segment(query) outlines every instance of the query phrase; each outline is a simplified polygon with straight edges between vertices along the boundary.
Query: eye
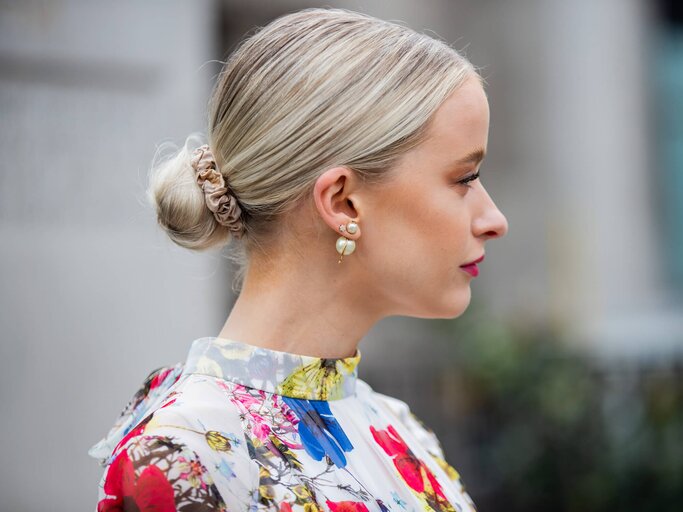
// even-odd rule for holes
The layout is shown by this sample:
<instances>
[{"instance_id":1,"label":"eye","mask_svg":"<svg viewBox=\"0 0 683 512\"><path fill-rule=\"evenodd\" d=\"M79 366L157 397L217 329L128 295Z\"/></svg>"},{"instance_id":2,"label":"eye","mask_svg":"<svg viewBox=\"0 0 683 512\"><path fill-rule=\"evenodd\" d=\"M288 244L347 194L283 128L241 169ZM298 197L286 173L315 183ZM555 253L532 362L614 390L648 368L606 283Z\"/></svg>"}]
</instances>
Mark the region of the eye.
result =
<instances>
[{"instance_id":1,"label":"eye","mask_svg":"<svg viewBox=\"0 0 683 512\"><path fill-rule=\"evenodd\" d=\"M479 171L476 172L476 173L456 182L459 184L465 185L466 187L471 188L469 184L468 186L467 183L468 183L475 180L479 178Z\"/></svg>"}]
</instances>

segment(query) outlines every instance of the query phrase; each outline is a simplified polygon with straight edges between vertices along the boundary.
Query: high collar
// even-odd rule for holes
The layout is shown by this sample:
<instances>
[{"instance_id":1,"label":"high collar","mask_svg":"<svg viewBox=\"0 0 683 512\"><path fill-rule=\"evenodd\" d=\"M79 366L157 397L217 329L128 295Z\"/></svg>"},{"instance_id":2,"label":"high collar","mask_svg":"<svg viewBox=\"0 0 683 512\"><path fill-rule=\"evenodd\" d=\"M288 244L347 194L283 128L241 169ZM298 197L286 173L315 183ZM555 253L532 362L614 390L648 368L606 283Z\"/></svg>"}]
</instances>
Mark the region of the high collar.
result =
<instances>
[{"instance_id":1,"label":"high collar","mask_svg":"<svg viewBox=\"0 0 683 512\"><path fill-rule=\"evenodd\" d=\"M208 375L241 384L245 386L288 397L315 400L332 400L341 399L354 394L357 377L357 366L362 356L358 347L354 356L343 358L323 358L274 350L247 344L236 340L214 337L204 337L194 341L189 352L183 373L190 373Z\"/></svg>"}]
</instances>

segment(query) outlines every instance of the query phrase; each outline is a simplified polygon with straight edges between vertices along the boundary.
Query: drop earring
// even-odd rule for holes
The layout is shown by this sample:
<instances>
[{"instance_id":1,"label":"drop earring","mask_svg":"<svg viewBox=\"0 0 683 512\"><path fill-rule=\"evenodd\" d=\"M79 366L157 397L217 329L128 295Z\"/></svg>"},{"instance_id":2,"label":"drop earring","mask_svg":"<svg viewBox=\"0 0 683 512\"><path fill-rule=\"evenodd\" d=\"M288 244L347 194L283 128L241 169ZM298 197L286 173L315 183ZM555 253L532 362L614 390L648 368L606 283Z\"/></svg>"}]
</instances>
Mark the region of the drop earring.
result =
<instances>
[{"instance_id":1,"label":"drop earring","mask_svg":"<svg viewBox=\"0 0 683 512\"><path fill-rule=\"evenodd\" d=\"M336 249L340 256L338 263L341 263L344 255L352 254L355 250L356 244L354 240L351 240L341 235L336 242ZM356 221L352 220L345 225L340 223L339 228L339 232L354 234L358 231L358 225Z\"/></svg>"}]
</instances>

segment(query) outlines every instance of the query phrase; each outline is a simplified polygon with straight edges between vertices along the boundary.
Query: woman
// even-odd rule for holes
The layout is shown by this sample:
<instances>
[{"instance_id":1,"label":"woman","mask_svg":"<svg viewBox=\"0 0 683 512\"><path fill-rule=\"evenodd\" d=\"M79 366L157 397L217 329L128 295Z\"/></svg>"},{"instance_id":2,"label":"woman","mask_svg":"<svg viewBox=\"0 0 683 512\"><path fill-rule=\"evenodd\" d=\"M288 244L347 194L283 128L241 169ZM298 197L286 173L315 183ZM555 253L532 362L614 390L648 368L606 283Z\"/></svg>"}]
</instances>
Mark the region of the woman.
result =
<instances>
[{"instance_id":1,"label":"woman","mask_svg":"<svg viewBox=\"0 0 683 512\"><path fill-rule=\"evenodd\" d=\"M378 393L358 377L359 341L377 321L392 314L426 318L454 318L463 313L470 301L470 287L487 240L504 235L508 224L478 179L478 168L487 148L489 109L481 78L470 63L446 44L393 23L341 9L308 9L278 18L244 41L224 66L209 106L208 144L192 146L191 137L177 155L152 169L149 194L160 224L177 244L197 251L234 241L240 263L239 296L219 335L194 340L186 362L152 372L107 436L89 452L107 466L101 482L98 510L278 510L373 510L475 510L455 469L447 463L437 437L400 400Z\"/></svg>"}]
</instances>

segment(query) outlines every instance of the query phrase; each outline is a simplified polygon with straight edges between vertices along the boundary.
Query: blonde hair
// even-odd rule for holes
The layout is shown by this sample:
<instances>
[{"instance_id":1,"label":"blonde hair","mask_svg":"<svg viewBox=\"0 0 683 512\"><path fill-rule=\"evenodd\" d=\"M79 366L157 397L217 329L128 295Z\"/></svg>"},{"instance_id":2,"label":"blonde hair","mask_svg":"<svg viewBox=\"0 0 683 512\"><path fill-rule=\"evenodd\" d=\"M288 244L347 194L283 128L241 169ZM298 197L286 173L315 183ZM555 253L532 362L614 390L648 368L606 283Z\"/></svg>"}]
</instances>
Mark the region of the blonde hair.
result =
<instances>
[{"instance_id":1,"label":"blonde hair","mask_svg":"<svg viewBox=\"0 0 683 512\"><path fill-rule=\"evenodd\" d=\"M209 103L207 140L230 193L236 197L241 210L242 235L238 240L238 279L240 287L252 251L265 248L281 228L277 219L311 194L316 178L333 166L348 166L367 184L378 184L389 178L391 169L403 154L423 141L431 117L444 100L471 75L483 80L472 64L448 44L398 24L340 8L309 8L279 17L242 41L225 63ZM156 210L158 221L177 245L196 250L227 244L231 238L229 229L219 224L207 206L191 166L192 148L202 142L193 134L172 157L152 165L147 196Z\"/></svg>"}]
</instances>

